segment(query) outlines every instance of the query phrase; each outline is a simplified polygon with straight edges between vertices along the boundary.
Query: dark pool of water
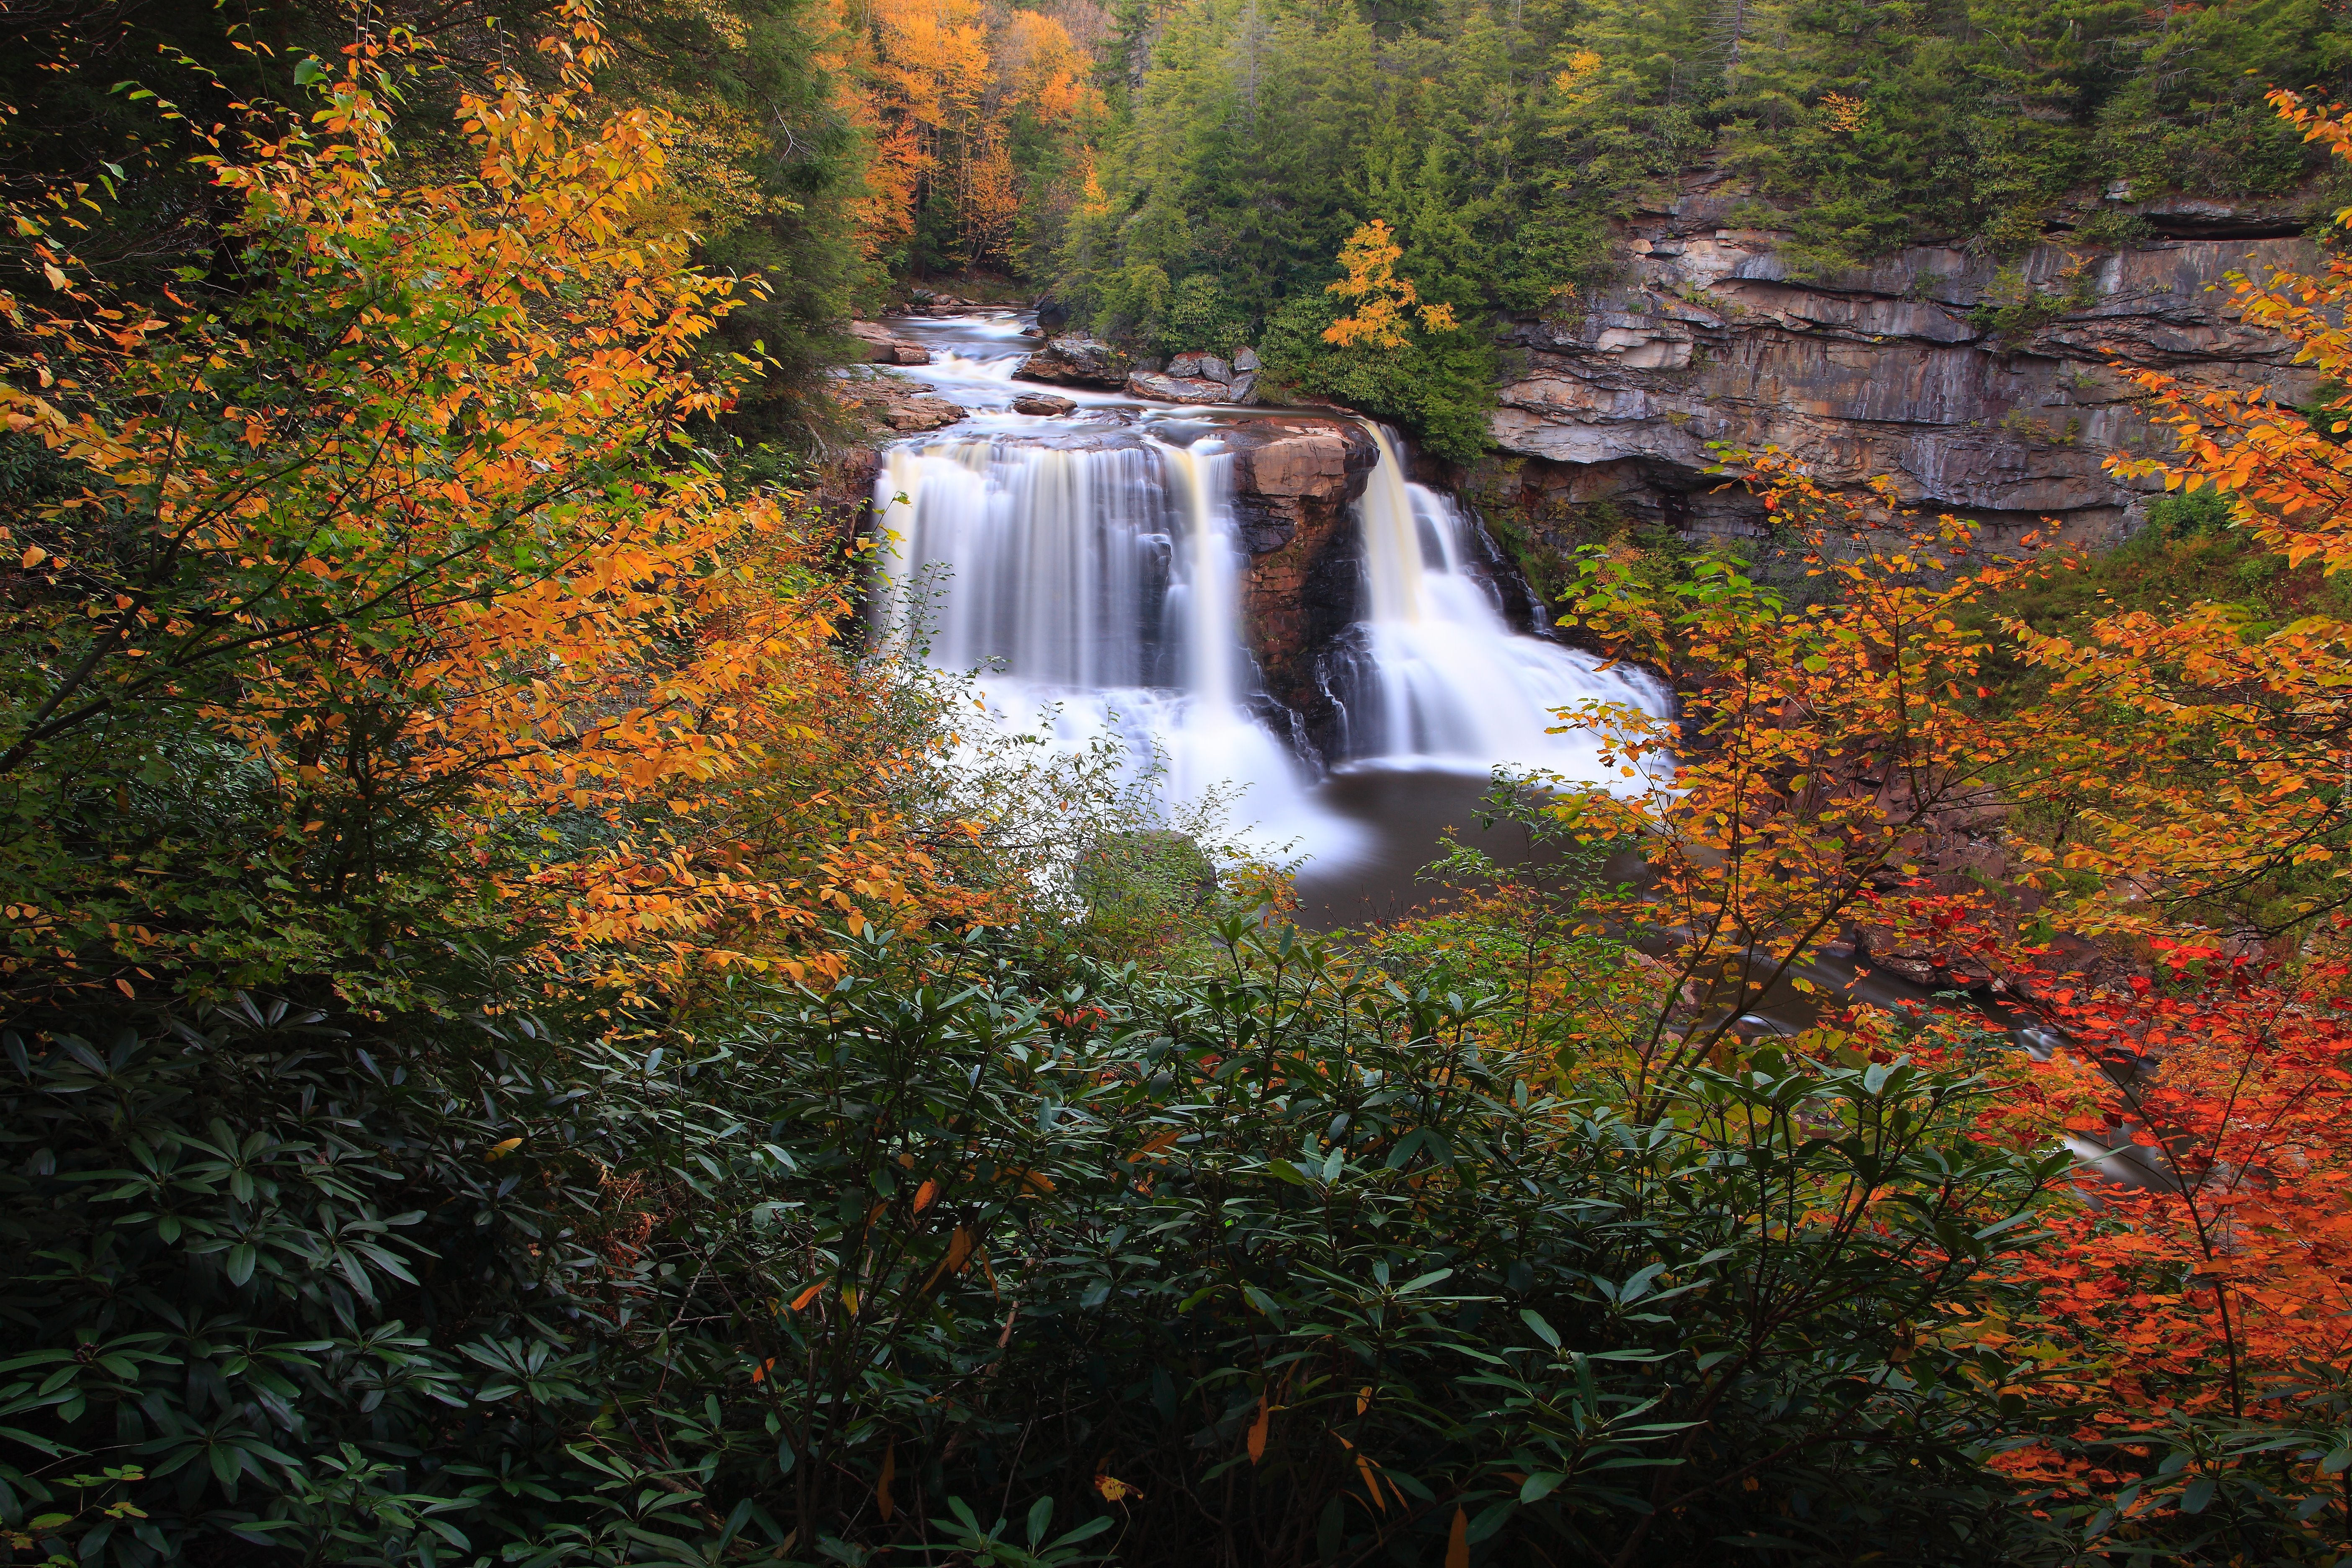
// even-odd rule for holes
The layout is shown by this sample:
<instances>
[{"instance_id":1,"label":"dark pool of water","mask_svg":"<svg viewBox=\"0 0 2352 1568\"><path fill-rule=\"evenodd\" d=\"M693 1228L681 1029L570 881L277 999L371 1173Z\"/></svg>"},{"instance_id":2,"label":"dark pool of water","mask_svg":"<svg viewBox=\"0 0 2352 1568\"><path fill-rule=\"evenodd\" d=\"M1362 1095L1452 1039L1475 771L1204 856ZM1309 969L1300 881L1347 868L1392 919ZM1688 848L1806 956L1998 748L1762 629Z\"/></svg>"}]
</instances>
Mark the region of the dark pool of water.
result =
<instances>
[{"instance_id":1,"label":"dark pool of water","mask_svg":"<svg viewBox=\"0 0 2352 1568\"><path fill-rule=\"evenodd\" d=\"M1444 883L1424 874L1424 868L1444 854L1448 838L1474 847L1502 865L1547 864L1558 859L1513 822L1482 827L1483 799L1491 786L1488 777L1457 772L1363 767L1335 773L1315 790L1313 799L1325 809L1360 826L1367 837L1362 853L1336 865L1310 863L1297 879L1300 926L1319 931L1394 920L1434 908L1445 900Z\"/></svg>"}]
</instances>

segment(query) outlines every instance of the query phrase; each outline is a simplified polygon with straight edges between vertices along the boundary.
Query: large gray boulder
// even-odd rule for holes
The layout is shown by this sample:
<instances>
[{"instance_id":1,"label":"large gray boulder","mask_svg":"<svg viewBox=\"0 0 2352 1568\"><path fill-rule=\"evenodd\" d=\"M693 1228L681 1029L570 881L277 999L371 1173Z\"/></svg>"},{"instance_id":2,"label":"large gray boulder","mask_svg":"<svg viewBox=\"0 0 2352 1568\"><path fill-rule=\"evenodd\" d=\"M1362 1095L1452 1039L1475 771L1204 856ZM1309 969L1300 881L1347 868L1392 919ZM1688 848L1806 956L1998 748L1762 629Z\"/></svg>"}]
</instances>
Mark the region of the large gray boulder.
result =
<instances>
[{"instance_id":1,"label":"large gray boulder","mask_svg":"<svg viewBox=\"0 0 2352 1568\"><path fill-rule=\"evenodd\" d=\"M1215 355L1205 353L1193 352L1177 354L1168 366L1168 374L1178 378L1208 380L1223 384L1230 383L1234 375L1234 368Z\"/></svg>"},{"instance_id":2,"label":"large gray boulder","mask_svg":"<svg viewBox=\"0 0 2352 1568\"><path fill-rule=\"evenodd\" d=\"M1126 380L1125 388L1130 395L1159 401L1185 404L1223 404L1231 400L1231 389L1226 384L1215 381L1139 371L1130 374Z\"/></svg>"},{"instance_id":3,"label":"large gray boulder","mask_svg":"<svg viewBox=\"0 0 2352 1568\"><path fill-rule=\"evenodd\" d=\"M1118 389L1126 384L1133 363L1119 350L1097 340L1066 336L1051 339L1046 347L1029 355L1015 373L1017 378L1057 384L1076 384Z\"/></svg>"}]
</instances>

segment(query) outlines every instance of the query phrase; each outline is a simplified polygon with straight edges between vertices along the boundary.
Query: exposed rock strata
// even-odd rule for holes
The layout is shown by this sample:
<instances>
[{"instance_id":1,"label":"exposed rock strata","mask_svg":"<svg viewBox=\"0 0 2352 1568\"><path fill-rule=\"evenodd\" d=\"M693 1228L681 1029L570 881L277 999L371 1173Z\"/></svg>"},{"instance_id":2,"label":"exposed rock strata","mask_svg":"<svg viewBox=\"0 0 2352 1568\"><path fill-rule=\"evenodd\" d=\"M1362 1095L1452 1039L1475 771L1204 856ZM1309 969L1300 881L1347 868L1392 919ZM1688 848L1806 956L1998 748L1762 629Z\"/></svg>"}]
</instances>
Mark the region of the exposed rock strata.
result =
<instances>
[{"instance_id":1,"label":"exposed rock strata","mask_svg":"<svg viewBox=\"0 0 2352 1568\"><path fill-rule=\"evenodd\" d=\"M1353 421L1308 416L1276 416L1238 423L1223 433L1226 449L1233 454L1234 504L1240 539L1249 554L1243 590L1244 632L1260 663L1268 693L1302 720L1308 736L1327 737L1334 716L1332 701L1318 679L1318 656L1357 617L1360 596L1359 559L1348 509L1361 494L1379 453L1370 436Z\"/></svg>"},{"instance_id":2,"label":"exposed rock strata","mask_svg":"<svg viewBox=\"0 0 2352 1568\"><path fill-rule=\"evenodd\" d=\"M1745 497L1713 493L1711 445L1784 447L1835 485L1886 474L1908 499L2003 524L2058 517L2078 539L2111 538L2130 525L2145 498L2102 470L2110 454L2153 448L2132 387L2110 369L2110 354L2128 366L2181 371L2300 398L2314 378L2288 363L2275 338L2231 320L2218 283L2229 271L2312 266L2318 257L2294 216L2179 199L2137 209L2169 238L2101 256L2045 244L2002 279L1990 260L1954 247L1919 245L1866 270L1816 280L1795 278L1778 233L1725 226L1738 190L1694 183L1668 212L1639 214L1622 231L1628 281L1574 319L1521 321L1511 331L1526 365L1502 391L1492 430L1505 454L1535 459L1509 477L1532 510L1604 500L1700 531L1738 530L1749 521Z\"/></svg>"}]
</instances>

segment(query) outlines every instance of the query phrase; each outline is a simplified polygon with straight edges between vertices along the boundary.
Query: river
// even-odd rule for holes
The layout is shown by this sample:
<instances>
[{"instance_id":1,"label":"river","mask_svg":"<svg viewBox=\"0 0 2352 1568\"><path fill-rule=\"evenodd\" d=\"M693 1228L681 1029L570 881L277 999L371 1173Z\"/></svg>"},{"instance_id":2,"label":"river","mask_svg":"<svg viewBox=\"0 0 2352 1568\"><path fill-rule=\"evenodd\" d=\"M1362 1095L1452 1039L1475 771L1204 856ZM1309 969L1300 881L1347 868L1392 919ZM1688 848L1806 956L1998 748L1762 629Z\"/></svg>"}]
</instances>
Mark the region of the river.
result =
<instances>
[{"instance_id":1,"label":"river","mask_svg":"<svg viewBox=\"0 0 2352 1568\"><path fill-rule=\"evenodd\" d=\"M1477 830L1477 805L1497 766L1606 783L1594 738L1580 730L1551 735L1552 710L1596 698L1665 713L1671 699L1653 679L1508 626L1476 520L1447 496L1409 479L1391 434L1372 426L1380 458L1352 510L1361 603L1322 668L1346 723L1336 754L1318 756L1263 688L1240 628L1241 549L1223 431L1285 410L1144 402L1122 393L1018 383L1013 372L1040 342L1017 312L976 312L893 320L893 329L932 351L932 364L887 369L971 410L961 423L890 444L876 484L876 510L890 539L872 598L877 626L921 625L924 656L945 669L973 672L990 710L1008 726L1047 726L1059 746L1122 748L1176 806L1223 793L1231 823L1267 850L1299 858L1300 923L1321 930L1406 913L1436 890L1417 877L1450 830L1507 862L1526 853L1516 829ZM1053 392L1079 405L1070 416L1029 416L1011 408L1022 391Z\"/></svg>"}]
</instances>

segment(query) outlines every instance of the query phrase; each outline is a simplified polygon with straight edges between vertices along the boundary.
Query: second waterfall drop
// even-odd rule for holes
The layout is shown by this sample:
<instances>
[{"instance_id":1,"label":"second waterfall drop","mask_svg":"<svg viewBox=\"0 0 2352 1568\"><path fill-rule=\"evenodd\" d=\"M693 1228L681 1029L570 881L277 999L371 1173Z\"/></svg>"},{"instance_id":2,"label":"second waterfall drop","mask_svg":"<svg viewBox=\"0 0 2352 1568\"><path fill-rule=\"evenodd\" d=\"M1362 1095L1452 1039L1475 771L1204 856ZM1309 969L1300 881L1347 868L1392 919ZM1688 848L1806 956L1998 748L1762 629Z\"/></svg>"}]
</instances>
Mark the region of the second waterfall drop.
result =
<instances>
[{"instance_id":1,"label":"second waterfall drop","mask_svg":"<svg viewBox=\"0 0 2352 1568\"><path fill-rule=\"evenodd\" d=\"M1632 706L1663 717L1669 700L1662 687L1636 670L1605 668L1591 655L1510 629L1491 581L1475 564L1473 543L1477 524L1450 498L1410 481L1389 430L1372 426L1381 454L1358 507L1365 588L1362 616L1332 660L1334 692L1346 714L1346 756L1413 765L1486 770L1497 764L1551 773L1571 780L1598 780L1607 775L1591 731L1560 726L1555 710L1597 702Z\"/></svg>"}]
</instances>

